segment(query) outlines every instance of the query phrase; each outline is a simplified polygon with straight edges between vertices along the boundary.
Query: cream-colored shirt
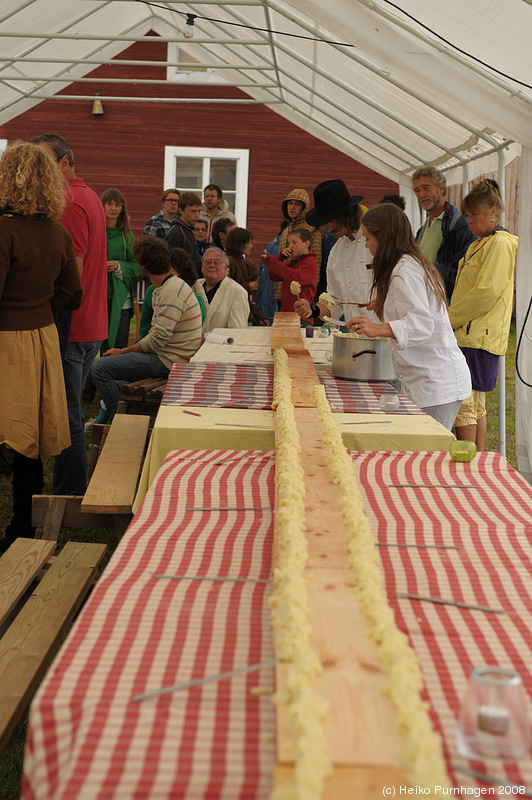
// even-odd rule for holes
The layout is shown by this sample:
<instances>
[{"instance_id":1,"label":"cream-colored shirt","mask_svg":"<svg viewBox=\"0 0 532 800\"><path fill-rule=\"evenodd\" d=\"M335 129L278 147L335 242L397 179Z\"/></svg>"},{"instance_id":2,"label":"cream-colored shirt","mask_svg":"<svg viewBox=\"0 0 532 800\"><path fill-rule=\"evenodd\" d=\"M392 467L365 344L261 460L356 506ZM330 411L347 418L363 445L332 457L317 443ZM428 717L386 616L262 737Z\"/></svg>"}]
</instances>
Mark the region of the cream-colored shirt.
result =
<instances>
[{"instance_id":1,"label":"cream-colored shirt","mask_svg":"<svg viewBox=\"0 0 532 800\"><path fill-rule=\"evenodd\" d=\"M341 237L331 250L327 264L327 291L337 303L341 300L347 300L353 303L370 301L373 278L373 270L367 267L373 258L365 246L365 238L359 230L353 240L346 236ZM357 315L364 314L372 321L379 322L373 312L362 309L348 303L340 303L333 308L331 312L332 318L339 319L343 313L346 321Z\"/></svg>"}]
</instances>

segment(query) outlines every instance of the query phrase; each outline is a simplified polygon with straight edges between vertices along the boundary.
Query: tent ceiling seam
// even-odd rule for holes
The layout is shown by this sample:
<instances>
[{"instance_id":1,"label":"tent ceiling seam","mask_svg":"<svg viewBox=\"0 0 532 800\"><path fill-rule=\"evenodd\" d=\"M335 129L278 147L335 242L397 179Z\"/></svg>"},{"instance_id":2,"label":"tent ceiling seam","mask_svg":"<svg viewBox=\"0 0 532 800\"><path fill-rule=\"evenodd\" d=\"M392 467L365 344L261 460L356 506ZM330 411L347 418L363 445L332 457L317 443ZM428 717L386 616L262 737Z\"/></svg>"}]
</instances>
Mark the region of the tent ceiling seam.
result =
<instances>
[{"instance_id":1,"label":"tent ceiling seam","mask_svg":"<svg viewBox=\"0 0 532 800\"><path fill-rule=\"evenodd\" d=\"M448 110L442 108L428 98L422 95L406 85L401 81L389 75L384 75L382 71L382 66L375 65L368 59L360 55L353 49L342 45L330 44L331 47L370 71L380 79L386 81L402 91L458 125L483 138L490 144L494 144L493 140L482 133L461 118L453 114ZM312 35L320 36L319 30L299 19L297 24ZM273 0L264 0L269 6L283 16L287 16L283 9Z\"/></svg>"},{"instance_id":2,"label":"tent ceiling seam","mask_svg":"<svg viewBox=\"0 0 532 800\"><path fill-rule=\"evenodd\" d=\"M283 87L279 72L276 52L272 34L269 32L268 37L270 41L270 46L271 58L274 65L277 83L281 99L284 100ZM267 28L272 28L268 7L266 3L262 2L261 5L262 5L265 17L265 23Z\"/></svg>"},{"instance_id":3,"label":"tent ceiling seam","mask_svg":"<svg viewBox=\"0 0 532 800\"><path fill-rule=\"evenodd\" d=\"M281 88L279 84L277 72L275 64L270 64L266 67L259 65L255 65L251 63L251 59L247 59L250 63L249 69L255 70L260 72L264 69L272 70L276 72L277 82L276 84L281 92ZM241 40L235 36L230 39L230 45L224 45L232 56L242 58L242 55L237 55L234 50L234 44L241 46ZM211 42L219 43L218 39L211 39ZM230 65L225 69L234 69ZM220 26L215 24L215 27L219 28ZM246 88L253 88L253 86L249 86ZM196 10L193 6L188 6ZM264 58L264 56L259 56L259 58ZM236 83L237 88L240 83ZM213 67L214 69L218 69L217 67ZM275 102L279 102L277 99Z\"/></svg>"},{"instance_id":4,"label":"tent ceiling seam","mask_svg":"<svg viewBox=\"0 0 532 800\"><path fill-rule=\"evenodd\" d=\"M415 160L416 165L424 161L423 157L393 139L365 120L361 120L356 114L340 104L330 97L318 90L314 90L314 95L347 116L355 122L363 126L363 131L355 130L347 125L342 121L341 124L352 131L356 135L373 142L367 134L366 131L372 132L391 144L392 144ZM296 77L287 70L280 68L280 72L296 84L304 88L308 88L306 83L301 79ZM378 145L384 150L398 160L406 160L395 153L390 152L383 146ZM295 96L297 96L295 92L291 91L288 85L285 82L285 90ZM316 107L316 110L320 113L327 114L323 109ZM331 117L337 121L337 117Z\"/></svg>"},{"instance_id":5,"label":"tent ceiling seam","mask_svg":"<svg viewBox=\"0 0 532 800\"><path fill-rule=\"evenodd\" d=\"M26 92L21 92L20 94L24 99L30 99L34 96L39 97L33 93L38 90L36 89ZM14 102L19 102L16 100L5 104L0 107L0 112L10 107ZM138 22L134 25L132 25L130 29L132 29L140 25L149 24L151 22L145 23L144 20L142 22ZM101 50L103 48L99 47L94 49L89 55L91 55ZM68 71L68 67L64 70L59 72L59 75L62 75L63 73ZM8 65L4 65L1 69L3 70L12 64ZM34 52L35 48L30 51Z\"/></svg>"},{"instance_id":6,"label":"tent ceiling seam","mask_svg":"<svg viewBox=\"0 0 532 800\"><path fill-rule=\"evenodd\" d=\"M443 55L447 56L476 73L513 97L519 95L521 99L532 105L532 99L523 94L521 90L512 88L506 81L495 74L487 73L474 61L473 56L469 58L454 50L452 44L445 44L438 39L432 39L429 35L418 29L412 24L382 7L375 4L374 0L358 0L358 2L366 7L371 11L383 17L394 25L396 25L434 49ZM531 5L532 0L523 0ZM511 80L511 76L507 80Z\"/></svg>"},{"instance_id":7,"label":"tent ceiling seam","mask_svg":"<svg viewBox=\"0 0 532 800\"><path fill-rule=\"evenodd\" d=\"M315 71L328 81L332 83L376 110L387 118L391 119L401 126L409 130L417 136L433 145L450 156L460 159L460 154L449 148L445 144L413 125L403 118L389 111L365 95L339 79L333 77L320 67L310 62L303 57L296 54L278 41L276 47L299 63L303 64L307 68ZM233 15L238 19L239 15L233 12Z\"/></svg>"},{"instance_id":8,"label":"tent ceiling seam","mask_svg":"<svg viewBox=\"0 0 532 800\"><path fill-rule=\"evenodd\" d=\"M312 106L317 112L339 124L350 133L368 141L375 143L373 139L371 139L366 135L350 127L342 120L333 114L329 110L316 106ZM378 148L398 161L406 160L382 144L377 144ZM295 106L289 107L298 113L301 117L310 119L318 124L312 115L305 113ZM421 163L423 162L423 158L419 156L415 156L416 164L410 164L409 167L413 170ZM352 146L364 152L370 153L344 136L341 137L350 142ZM299 97L299 95L285 86L285 91L295 97Z\"/></svg>"}]
</instances>

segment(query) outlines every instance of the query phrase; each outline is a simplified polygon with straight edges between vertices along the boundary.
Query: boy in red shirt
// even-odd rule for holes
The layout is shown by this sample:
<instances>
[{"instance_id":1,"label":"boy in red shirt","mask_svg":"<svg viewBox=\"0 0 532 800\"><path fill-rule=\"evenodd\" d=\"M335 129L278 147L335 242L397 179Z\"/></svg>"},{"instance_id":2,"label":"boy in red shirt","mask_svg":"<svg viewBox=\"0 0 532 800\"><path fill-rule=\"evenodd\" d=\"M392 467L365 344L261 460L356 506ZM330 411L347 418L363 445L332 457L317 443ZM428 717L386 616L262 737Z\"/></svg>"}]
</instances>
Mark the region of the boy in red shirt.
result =
<instances>
[{"instance_id":1,"label":"boy in red shirt","mask_svg":"<svg viewBox=\"0 0 532 800\"><path fill-rule=\"evenodd\" d=\"M312 233L305 228L297 228L288 235L288 252L286 259L290 263L284 264L285 258L282 254L279 258L264 253L264 262L268 269L271 279L277 282L282 281L282 287L281 312L294 312L294 304L298 297L306 299L312 304L316 293L317 265L315 253L309 251L312 240ZM290 286L293 281L300 284L300 292L292 293Z\"/></svg>"}]
</instances>

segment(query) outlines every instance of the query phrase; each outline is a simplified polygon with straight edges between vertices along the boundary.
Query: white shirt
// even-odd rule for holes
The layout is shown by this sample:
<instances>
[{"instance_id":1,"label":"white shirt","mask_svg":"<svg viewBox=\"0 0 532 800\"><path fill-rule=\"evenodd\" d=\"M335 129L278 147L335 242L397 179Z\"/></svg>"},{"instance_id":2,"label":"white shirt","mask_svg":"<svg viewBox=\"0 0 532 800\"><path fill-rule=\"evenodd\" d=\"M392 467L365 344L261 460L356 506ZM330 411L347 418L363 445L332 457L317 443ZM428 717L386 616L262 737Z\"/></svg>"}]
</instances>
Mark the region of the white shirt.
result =
<instances>
[{"instance_id":1,"label":"white shirt","mask_svg":"<svg viewBox=\"0 0 532 800\"><path fill-rule=\"evenodd\" d=\"M438 305L436 295L427 287L424 269L412 256L407 255L402 257L394 269L383 311L384 319L391 327L395 337L389 340L393 364L403 392L422 408L464 400L471 395L471 381L468 367L450 324L447 307Z\"/></svg>"},{"instance_id":2,"label":"white shirt","mask_svg":"<svg viewBox=\"0 0 532 800\"><path fill-rule=\"evenodd\" d=\"M347 300L353 302L368 302L370 298L373 276L373 270L366 267L372 258L365 246L365 239L359 229L353 241L347 236L340 237L329 254L327 265L327 290L336 302L340 300ZM362 313L375 322L379 321L373 312L362 309L353 304L337 304L331 311L331 317L339 319L343 313L346 321Z\"/></svg>"},{"instance_id":3,"label":"white shirt","mask_svg":"<svg viewBox=\"0 0 532 800\"><path fill-rule=\"evenodd\" d=\"M222 280L213 298L211 303L208 302L205 289L205 279L201 278L196 281L193 288L203 296L207 311L203 326L203 334L205 335L215 328L247 328L250 309L248 295L245 289L226 275Z\"/></svg>"}]
</instances>

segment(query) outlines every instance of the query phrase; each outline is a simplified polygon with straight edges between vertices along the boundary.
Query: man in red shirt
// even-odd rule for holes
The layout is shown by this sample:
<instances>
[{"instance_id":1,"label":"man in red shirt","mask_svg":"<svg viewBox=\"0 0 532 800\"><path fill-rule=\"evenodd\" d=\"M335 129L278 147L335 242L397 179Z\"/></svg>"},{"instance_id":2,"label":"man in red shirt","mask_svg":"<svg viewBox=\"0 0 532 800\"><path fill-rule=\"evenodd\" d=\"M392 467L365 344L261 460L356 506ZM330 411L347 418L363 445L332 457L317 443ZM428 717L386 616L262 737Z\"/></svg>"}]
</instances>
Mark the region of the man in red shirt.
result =
<instances>
[{"instance_id":1,"label":"man in red shirt","mask_svg":"<svg viewBox=\"0 0 532 800\"><path fill-rule=\"evenodd\" d=\"M31 139L53 157L64 177L67 204L60 220L72 238L76 258L80 272L83 291L83 300L80 308L72 313L71 323L62 315L56 317L63 352L63 367L70 425L71 445L55 458L53 494L82 495L86 492L87 461L82 404L83 385L102 343L107 337L108 320L107 305L107 265L106 218L102 203L94 191L75 175L73 150L62 137L56 134L44 134Z\"/></svg>"}]
</instances>

